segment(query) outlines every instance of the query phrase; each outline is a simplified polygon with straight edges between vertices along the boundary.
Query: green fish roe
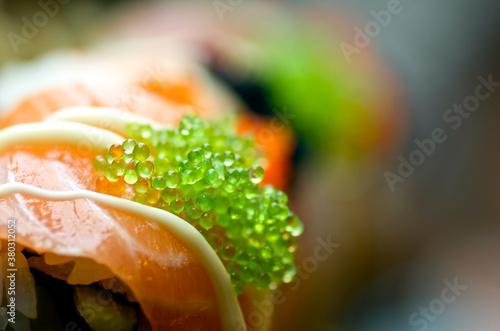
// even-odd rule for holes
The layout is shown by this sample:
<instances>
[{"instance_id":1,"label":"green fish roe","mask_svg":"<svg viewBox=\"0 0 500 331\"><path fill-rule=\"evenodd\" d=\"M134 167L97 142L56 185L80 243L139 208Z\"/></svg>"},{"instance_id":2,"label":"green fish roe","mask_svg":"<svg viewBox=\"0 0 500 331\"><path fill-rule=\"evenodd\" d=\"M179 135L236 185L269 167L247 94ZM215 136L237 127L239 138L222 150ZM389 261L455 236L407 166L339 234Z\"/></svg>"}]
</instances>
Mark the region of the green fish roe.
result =
<instances>
[{"instance_id":1,"label":"green fish roe","mask_svg":"<svg viewBox=\"0 0 500 331\"><path fill-rule=\"evenodd\" d=\"M239 295L245 286L254 285L260 289L274 289L280 283L289 283L296 274L293 256L297 246L297 238L303 231L303 223L288 209L288 195L270 186L260 187L266 171L258 164L259 158L253 140L246 137L240 137L225 123L210 123L190 114L182 119L178 128L152 129L149 125L135 123L128 127L130 139L125 140L122 145L113 145L105 154L96 156L93 161L93 168L112 182L122 179L135 191L134 201L171 212L186 220L201 232L225 265L232 280L234 289Z\"/></svg>"}]
</instances>

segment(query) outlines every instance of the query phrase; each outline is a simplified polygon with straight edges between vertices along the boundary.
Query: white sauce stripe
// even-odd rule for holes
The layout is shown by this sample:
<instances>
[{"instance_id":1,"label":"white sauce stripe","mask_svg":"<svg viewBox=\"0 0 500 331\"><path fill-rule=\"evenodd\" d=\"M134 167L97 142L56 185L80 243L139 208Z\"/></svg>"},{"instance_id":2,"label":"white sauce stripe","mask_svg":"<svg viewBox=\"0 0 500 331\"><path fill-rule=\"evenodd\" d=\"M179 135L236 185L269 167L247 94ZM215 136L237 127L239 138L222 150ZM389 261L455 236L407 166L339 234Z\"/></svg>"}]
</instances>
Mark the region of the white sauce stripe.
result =
<instances>
[{"instance_id":1,"label":"white sauce stripe","mask_svg":"<svg viewBox=\"0 0 500 331\"><path fill-rule=\"evenodd\" d=\"M236 296L233 291L230 278L226 271L224 266L219 258L201 234L195 228L185 221L178 217L170 213L160 209L143 205L132 201L86 190L66 191L51 191L38 188L30 185L19 183L9 183L0 185L0 199L15 194L22 194L47 200L58 201L64 201L80 199L88 199L124 211L133 213L137 215L154 221L164 226L189 247L199 258L212 282L217 298L222 324L225 330L245 330L245 326L243 316L238 302Z\"/></svg>"},{"instance_id":2,"label":"white sauce stripe","mask_svg":"<svg viewBox=\"0 0 500 331\"><path fill-rule=\"evenodd\" d=\"M22 124L8 127L0 131L0 153L5 152L7 149L17 145L27 144L31 145L60 144L75 146L82 155L91 151L98 151L107 150L112 144L120 144L126 139L121 136L109 131L83 124L62 121L60 122L53 122Z\"/></svg>"},{"instance_id":3,"label":"white sauce stripe","mask_svg":"<svg viewBox=\"0 0 500 331\"><path fill-rule=\"evenodd\" d=\"M57 111L46 118L45 121L63 121L76 122L89 125L116 132L123 136L127 136L126 124L135 123L145 123L150 124L154 129L159 129L165 126L160 123L156 122L148 118L131 113L126 111L113 108L99 107L70 107Z\"/></svg>"}]
</instances>

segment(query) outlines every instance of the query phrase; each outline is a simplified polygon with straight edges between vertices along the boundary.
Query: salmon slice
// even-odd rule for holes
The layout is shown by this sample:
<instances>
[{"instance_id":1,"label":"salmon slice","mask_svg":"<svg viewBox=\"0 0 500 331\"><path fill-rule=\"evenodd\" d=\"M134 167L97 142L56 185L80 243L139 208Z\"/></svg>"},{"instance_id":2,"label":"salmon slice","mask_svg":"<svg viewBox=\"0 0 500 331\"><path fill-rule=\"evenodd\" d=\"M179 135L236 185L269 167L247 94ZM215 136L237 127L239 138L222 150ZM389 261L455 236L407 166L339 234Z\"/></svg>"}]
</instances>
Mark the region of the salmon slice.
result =
<instances>
[{"instance_id":1,"label":"salmon slice","mask_svg":"<svg viewBox=\"0 0 500 331\"><path fill-rule=\"evenodd\" d=\"M0 122L0 129L10 125L41 121L52 113L66 107L81 106L97 106L117 108L148 117L159 122L170 123L173 118L180 118L190 110L207 117L242 108L240 102L229 93L198 66L175 60L165 56L154 59L143 60L125 54L119 59L115 59L118 54L114 54L82 55L73 60L80 62L92 79L81 77L81 73L75 73L70 82L63 85L46 85L34 92L26 91L21 101L15 97L8 103L15 105L9 109L5 109L5 114ZM65 75L53 68L55 76Z\"/></svg>"},{"instance_id":2,"label":"salmon slice","mask_svg":"<svg viewBox=\"0 0 500 331\"><path fill-rule=\"evenodd\" d=\"M64 201L48 201L23 195L16 195L0 201L0 214L18 219L17 242L39 254L49 253L64 256L88 258L107 268L126 283L138 301L155 330L193 330L202 329L219 330L221 326L213 287L197 256L184 244L166 229L147 219L86 200ZM95 190L95 180L99 175L92 170L91 157L80 157L75 149L67 146L17 146L0 156L0 184L18 182L53 191L69 191L79 189ZM81 268L82 275L73 275L74 278L90 277L87 283L101 279L92 279L92 274L86 275L89 269ZM6 218L2 218L1 237L7 238Z\"/></svg>"},{"instance_id":3,"label":"salmon slice","mask_svg":"<svg viewBox=\"0 0 500 331\"><path fill-rule=\"evenodd\" d=\"M82 86L70 86L63 89L49 89L34 95L24 100L17 106L7 111L0 118L0 129L17 124L37 122L42 121L48 116L59 109L78 105L83 106L98 106L99 102L95 99L88 89Z\"/></svg>"}]
</instances>

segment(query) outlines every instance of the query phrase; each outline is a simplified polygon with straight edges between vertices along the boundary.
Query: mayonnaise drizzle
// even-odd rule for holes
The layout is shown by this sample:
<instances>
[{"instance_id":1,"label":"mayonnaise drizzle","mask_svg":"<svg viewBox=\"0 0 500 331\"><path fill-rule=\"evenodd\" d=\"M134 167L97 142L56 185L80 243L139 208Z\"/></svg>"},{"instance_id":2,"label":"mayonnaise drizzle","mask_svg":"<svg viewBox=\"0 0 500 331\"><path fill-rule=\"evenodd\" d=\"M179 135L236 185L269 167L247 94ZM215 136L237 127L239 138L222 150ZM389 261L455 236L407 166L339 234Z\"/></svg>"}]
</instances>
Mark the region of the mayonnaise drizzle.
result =
<instances>
[{"instance_id":1,"label":"mayonnaise drizzle","mask_svg":"<svg viewBox=\"0 0 500 331\"><path fill-rule=\"evenodd\" d=\"M201 262L205 268L212 282L218 301L222 324L226 330L235 330L240 329L244 325L242 313L235 295L232 289L230 278L226 271L224 266L219 258L205 239L194 227L187 222L173 214L158 208L147 206L128 200L108 195L86 190L66 191L51 191L20 183L9 183L0 185L0 198L15 194L23 194L47 200L58 201L64 201L80 199L87 199L143 217L154 221L164 226L189 247L199 257Z\"/></svg>"},{"instance_id":2,"label":"mayonnaise drizzle","mask_svg":"<svg viewBox=\"0 0 500 331\"><path fill-rule=\"evenodd\" d=\"M132 201L107 195L85 190L62 192L50 191L19 183L0 184L0 198L15 194L24 194L44 199L61 201L65 200L88 199L153 220L163 225L170 231L191 248L205 268L212 282L217 298L222 325L225 330L245 330L246 328L240 307L232 287L230 278L221 261L202 235L191 225L175 215L160 209L143 205ZM81 151L88 152L89 150L100 151L107 149L113 144L121 144L125 138L112 132L92 126L68 121L80 121L99 126L109 120L116 120L121 122L113 130L123 133L125 126L133 119L126 114L117 120L122 111L112 111L97 112L91 107L77 107L60 111L47 122L15 125L0 131L0 154L4 152L11 147L24 144L36 145L51 144L61 144L75 146ZM84 119L83 113L91 114L91 118ZM136 114L134 119L144 123Z\"/></svg>"},{"instance_id":3,"label":"mayonnaise drizzle","mask_svg":"<svg viewBox=\"0 0 500 331\"><path fill-rule=\"evenodd\" d=\"M90 150L99 151L107 149L113 144L120 144L126 139L112 132L83 124L62 121L60 122L51 122L23 124L13 126L0 130L0 153L13 146L25 144L35 145L54 144L60 144L71 145L77 147L79 151L88 153Z\"/></svg>"},{"instance_id":4,"label":"mayonnaise drizzle","mask_svg":"<svg viewBox=\"0 0 500 331\"><path fill-rule=\"evenodd\" d=\"M150 124L153 128L158 129L165 126L148 118L125 111L113 108L99 107L70 107L57 111L46 118L45 121L68 121L81 123L105 129L118 133L123 136L127 136L127 124L134 123L145 123Z\"/></svg>"}]
</instances>

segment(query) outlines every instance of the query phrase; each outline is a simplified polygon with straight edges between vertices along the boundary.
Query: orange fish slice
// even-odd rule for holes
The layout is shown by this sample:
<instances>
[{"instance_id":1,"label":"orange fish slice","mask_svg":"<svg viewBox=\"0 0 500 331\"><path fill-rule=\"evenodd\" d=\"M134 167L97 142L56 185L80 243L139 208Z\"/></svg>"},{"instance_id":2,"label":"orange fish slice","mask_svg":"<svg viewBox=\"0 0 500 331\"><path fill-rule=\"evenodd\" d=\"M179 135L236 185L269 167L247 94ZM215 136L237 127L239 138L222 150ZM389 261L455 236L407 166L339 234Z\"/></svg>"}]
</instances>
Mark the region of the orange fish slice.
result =
<instances>
[{"instance_id":1,"label":"orange fish slice","mask_svg":"<svg viewBox=\"0 0 500 331\"><path fill-rule=\"evenodd\" d=\"M50 201L23 195L16 195L0 201L0 214L16 218L18 223L17 238L18 243L40 254L48 253L75 258L88 258L107 268L111 273L106 278L116 275L128 285L155 330L178 329L182 330L205 329L208 324L213 331L221 328L213 286L198 258L187 245L153 221L88 200ZM0 184L18 182L53 191L72 191L82 189L95 190L96 173L92 169L91 158L81 157L74 148L66 146L17 146L0 155L1 169L9 169L0 176ZM85 268L75 268L69 278L78 279L80 284L87 284L104 279L102 275L94 275ZM3 217L1 237L6 238L7 220Z\"/></svg>"}]
</instances>

